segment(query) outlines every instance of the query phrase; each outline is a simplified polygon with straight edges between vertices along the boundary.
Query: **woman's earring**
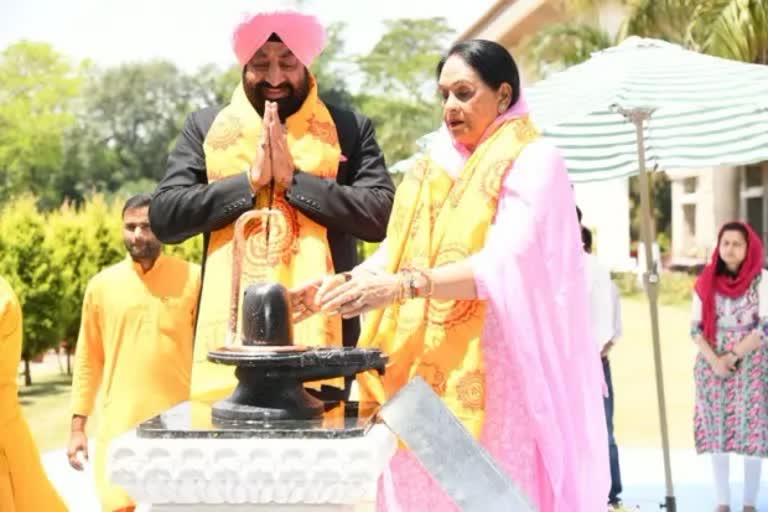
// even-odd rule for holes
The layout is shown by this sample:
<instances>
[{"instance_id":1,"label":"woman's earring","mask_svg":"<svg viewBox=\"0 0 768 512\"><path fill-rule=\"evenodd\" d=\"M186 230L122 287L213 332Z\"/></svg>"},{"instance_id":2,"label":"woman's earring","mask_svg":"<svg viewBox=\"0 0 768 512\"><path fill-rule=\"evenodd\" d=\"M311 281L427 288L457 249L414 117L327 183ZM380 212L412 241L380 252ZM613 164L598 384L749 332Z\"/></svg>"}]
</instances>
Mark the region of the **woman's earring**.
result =
<instances>
[{"instance_id":1,"label":"woman's earring","mask_svg":"<svg viewBox=\"0 0 768 512\"><path fill-rule=\"evenodd\" d=\"M499 104L498 109L498 113L500 114L504 113L507 109L503 104Z\"/></svg>"}]
</instances>

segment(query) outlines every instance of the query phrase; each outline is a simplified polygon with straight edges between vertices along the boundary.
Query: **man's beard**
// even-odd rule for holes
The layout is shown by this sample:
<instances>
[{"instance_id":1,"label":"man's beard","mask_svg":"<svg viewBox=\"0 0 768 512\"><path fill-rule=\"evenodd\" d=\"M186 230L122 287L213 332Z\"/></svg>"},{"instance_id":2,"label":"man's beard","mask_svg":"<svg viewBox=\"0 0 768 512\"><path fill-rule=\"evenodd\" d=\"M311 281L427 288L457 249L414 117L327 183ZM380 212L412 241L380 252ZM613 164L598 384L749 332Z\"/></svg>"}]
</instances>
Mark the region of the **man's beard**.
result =
<instances>
[{"instance_id":1,"label":"man's beard","mask_svg":"<svg viewBox=\"0 0 768 512\"><path fill-rule=\"evenodd\" d=\"M294 88L289 82L284 82L276 87L274 87L265 81L262 81L252 87L244 84L245 93L251 104L259 114L263 118L264 112L265 101L273 101L277 104L279 119L284 123L288 117L295 113L301 108L309 93L309 81L307 78L298 88ZM286 92L286 96L276 100L268 100L263 91L268 88L280 88Z\"/></svg>"},{"instance_id":2,"label":"man's beard","mask_svg":"<svg viewBox=\"0 0 768 512\"><path fill-rule=\"evenodd\" d=\"M126 240L124 240L125 247L134 261L145 261L149 260L153 261L157 259L162 249L162 244L159 242L144 242L139 244L135 243L130 243Z\"/></svg>"}]
</instances>

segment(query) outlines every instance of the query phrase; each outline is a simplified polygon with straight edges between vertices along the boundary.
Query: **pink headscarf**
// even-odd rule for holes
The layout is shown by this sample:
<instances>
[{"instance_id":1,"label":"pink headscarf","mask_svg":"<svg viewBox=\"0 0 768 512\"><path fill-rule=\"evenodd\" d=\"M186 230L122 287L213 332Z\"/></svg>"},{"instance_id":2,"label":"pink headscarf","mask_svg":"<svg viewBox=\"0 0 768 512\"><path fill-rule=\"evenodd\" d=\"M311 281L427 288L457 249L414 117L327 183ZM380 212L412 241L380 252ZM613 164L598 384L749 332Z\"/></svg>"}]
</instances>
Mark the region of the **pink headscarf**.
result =
<instances>
[{"instance_id":1,"label":"pink headscarf","mask_svg":"<svg viewBox=\"0 0 768 512\"><path fill-rule=\"evenodd\" d=\"M270 11L248 15L236 28L233 34L233 49L240 64L244 67L253 56L256 51L263 46L273 32L277 34L283 42L305 66L309 67L323 49L326 41L326 34L325 30L316 17L291 10Z\"/></svg>"}]
</instances>

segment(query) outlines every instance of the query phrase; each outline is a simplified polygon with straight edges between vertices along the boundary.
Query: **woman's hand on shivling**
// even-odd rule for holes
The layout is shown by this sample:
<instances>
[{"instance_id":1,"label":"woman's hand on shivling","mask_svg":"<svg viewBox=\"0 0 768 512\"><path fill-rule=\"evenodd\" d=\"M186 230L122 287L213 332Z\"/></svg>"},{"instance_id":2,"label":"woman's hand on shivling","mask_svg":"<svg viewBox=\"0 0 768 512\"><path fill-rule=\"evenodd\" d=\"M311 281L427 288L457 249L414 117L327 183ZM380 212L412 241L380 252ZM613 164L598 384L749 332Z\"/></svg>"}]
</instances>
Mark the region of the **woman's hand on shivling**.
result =
<instances>
[{"instance_id":1,"label":"woman's hand on shivling","mask_svg":"<svg viewBox=\"0 0 768 512\"><path fill-rule=\"evenodd\" d=\"M322 312L328 314L341 314L343 318L351 318L372 310L387 306L395 301L400 291L401 285L401 280L398 275L381 272L357 271L355 272L338 274L332 278L325 280L316 293L315 302Z\"/></svg>"},{"instance_id":2,"label":"woman's hand on shivling","mask_svg":"<svg viewBox=\"0 0 768 512\"><path fill-rule=\"evenodd\" d=\"M288 292L292 310L292 318L294 323L298 323L312 316L321 310L315 303L315 298L318 290L326 278L318 278L306 282L291 289Z\"/></svg>"}]
</instances>

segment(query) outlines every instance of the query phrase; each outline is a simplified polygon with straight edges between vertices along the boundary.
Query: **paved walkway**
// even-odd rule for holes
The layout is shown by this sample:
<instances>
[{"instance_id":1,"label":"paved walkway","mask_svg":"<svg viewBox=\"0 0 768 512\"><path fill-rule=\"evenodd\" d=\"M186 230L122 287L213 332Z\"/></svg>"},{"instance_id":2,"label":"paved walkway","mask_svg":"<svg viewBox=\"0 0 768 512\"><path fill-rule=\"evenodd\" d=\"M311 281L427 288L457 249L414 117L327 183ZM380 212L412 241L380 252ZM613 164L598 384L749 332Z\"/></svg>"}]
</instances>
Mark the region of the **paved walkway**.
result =
<instances>
[{"instance_id":1,"label":"paved walkway","mask_svg":"<svg viewBox=\"0 0 768 512\"><path fill-rule=\"evenodd\" d=\"M620 458L624 488L623 499L627 505L638 506L637 510L644 512L659 512L659 504L663 502L666 494L664 479L663 457L660 450L620 448ZM715 493L713 488L711 466L708 456L699 456L692 450L678 450L672 452L672 472L678 512L708 512L714 509ZM733 511L740 511L742 506L743 476L741 458L733 457L731 468L731 492L733 500L732 507ZM768 512L768 466L763 472L758 511Z\"/></svg>"}]
</instances>

